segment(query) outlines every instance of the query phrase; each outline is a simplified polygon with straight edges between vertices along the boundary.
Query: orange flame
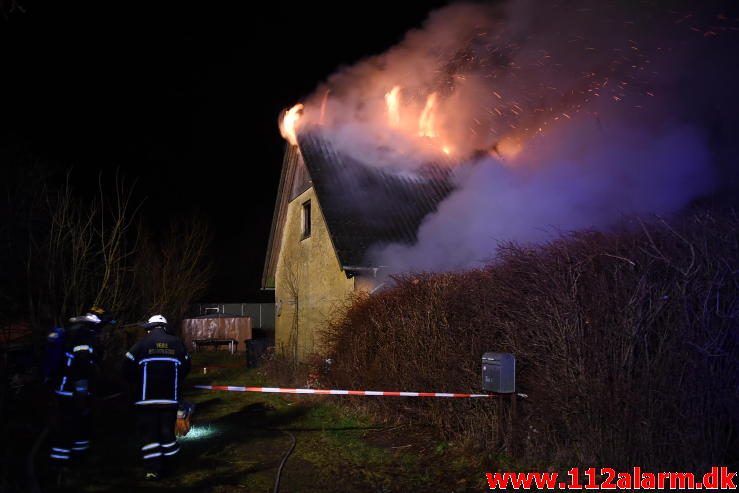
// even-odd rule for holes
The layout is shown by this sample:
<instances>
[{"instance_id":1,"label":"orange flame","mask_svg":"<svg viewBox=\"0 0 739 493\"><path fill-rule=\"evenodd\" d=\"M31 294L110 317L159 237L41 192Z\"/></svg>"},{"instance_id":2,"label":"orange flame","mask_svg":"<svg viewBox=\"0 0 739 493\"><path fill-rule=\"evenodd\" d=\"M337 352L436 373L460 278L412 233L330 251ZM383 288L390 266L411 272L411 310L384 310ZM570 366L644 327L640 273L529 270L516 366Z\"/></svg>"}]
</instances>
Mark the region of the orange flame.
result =
<instances>
[{"instance_id":1,"label":"orange flame","mask_svg":"<svg viewBox=\"0 0 739 493\"><path fill-rule=\"evenodd\" d=\"M505 137L496 144L496 149L499 156L505 159L514 159L523 149L523 143L520 138L510 137Z\"/></svg>"},{"instance_id":2,"label":"orange flame","mask_svg":"<svg viewBox=\"0 0 739 493\"><path fill-rule=\"evenodd\" d=\"M304 105L299 103L284 112L284 113L280 123L280 130L281 134L291 145L296 146L298 145L297 136L297 124L303 113Z\"/></svg>"},{"instance_id":3,"label":"orange flame","mask_svg":"<svg viewBox=\"0 0 739 493\"><path fill-rule=\"evenodd\" d=\"M391 90L391 91L385 94L385 99L387 107L389 125L396 127L400 125L400 93L401 87L396 85Z\"/></svg>"},{"instance_id":4,"label":"orange flame","mask_svg":"<svg viewBox=\"0 0 739 493\"><path fill-rule=\"evenodd\" d=\"M438 137L435 128L434 129L435 120L437 93L435 92L429 95L419 120L419 136L433 138Z\"/></svg>"},{"instance_id":5,"label":"orange flame","mask_svg":"<svg viewBox=\"0 0 739 493\"><path fill-rule=\"evenodd\" d=\"M329 93L330 93L330 89L327 89L324 94L324 95L321 106L320 117L319 123L323 126L325 116Z\"/></svg>"}]
</instances>

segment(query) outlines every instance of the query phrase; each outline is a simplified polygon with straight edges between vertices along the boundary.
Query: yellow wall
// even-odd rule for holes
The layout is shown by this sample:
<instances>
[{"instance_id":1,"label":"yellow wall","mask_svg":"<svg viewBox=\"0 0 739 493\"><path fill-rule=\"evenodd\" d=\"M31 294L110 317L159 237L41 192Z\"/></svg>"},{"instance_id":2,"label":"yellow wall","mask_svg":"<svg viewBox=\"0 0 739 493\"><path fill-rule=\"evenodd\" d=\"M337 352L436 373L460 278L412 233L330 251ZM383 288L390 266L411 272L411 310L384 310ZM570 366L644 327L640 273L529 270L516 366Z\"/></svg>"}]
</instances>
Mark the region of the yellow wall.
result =
<instances>
[{"instance_id":1,"label":"yellow wall","mask_svg":"<svg viewBox=\"0 0 739 493\"><path fill-rule=\"evenodd\" d=\"M276 330L276 344L278 349L286 351L289 356L297 351L298 359L319 350L321 342L317 332L325 326L325 322L336 314L343 307L348 295L354 290L354 279L348 279L342 270L334 249L313 188L312 187L289 203L283 233L275 277L275 297L277 305ZM311 236L302 240L302 206L307 200L311 200ZM297 326L294 321L297 309Z\"/></svg>"}]
</instances>

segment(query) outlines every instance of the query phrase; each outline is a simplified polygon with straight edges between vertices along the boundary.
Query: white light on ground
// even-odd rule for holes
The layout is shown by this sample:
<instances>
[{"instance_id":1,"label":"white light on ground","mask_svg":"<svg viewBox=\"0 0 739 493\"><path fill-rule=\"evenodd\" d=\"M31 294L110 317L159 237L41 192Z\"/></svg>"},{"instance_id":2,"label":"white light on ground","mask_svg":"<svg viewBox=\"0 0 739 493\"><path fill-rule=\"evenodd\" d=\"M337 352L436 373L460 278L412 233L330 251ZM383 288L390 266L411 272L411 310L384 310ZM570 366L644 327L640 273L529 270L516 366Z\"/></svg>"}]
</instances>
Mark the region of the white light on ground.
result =
<instances>
[{"instance_id":1,"label":"white light on ground","mask_svg":"<svg viewBox=\"0 0 739 493\"><path fill-rule=\"evenodd\" d=\"M187 435L178 439L184 441L200 440L209 438L214 436L218 433L218 429L210 425L193 425Z\"/></svg>"}]
</instances>

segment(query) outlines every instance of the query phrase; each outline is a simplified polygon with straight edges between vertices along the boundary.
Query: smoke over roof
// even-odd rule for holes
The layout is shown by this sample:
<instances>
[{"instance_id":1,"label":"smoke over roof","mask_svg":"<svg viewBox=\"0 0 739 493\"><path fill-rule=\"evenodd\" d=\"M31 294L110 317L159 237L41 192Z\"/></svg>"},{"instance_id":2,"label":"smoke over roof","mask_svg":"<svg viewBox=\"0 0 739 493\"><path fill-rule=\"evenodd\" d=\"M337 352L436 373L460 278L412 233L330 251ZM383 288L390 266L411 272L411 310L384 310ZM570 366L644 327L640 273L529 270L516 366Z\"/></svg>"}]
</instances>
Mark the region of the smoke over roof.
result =
<instances>
[{"instance_id":1,"label":"smoke over roof","mask_svg":"<svg viewBox=\"0 0 739 493\"><path fill-rule=\"evenodd\" d=\"M711 192L734 171L736 112L733 94L738 19L721 3L585 2L539 2L531 0L514 0L493 5L457 3L432 13L422 28L410 31L399 46L333 74L306 102L303 125L321 124L334 150L368 165L412 172L449 153L456 189L420 224L415 245L378 243L368 251L372 264L389 266L394 270L438 270L471 267L491 258L501 241L533 242L545 240L557 231L610 227L629 214L672 214Z\"/></svg>"}]
</instances>

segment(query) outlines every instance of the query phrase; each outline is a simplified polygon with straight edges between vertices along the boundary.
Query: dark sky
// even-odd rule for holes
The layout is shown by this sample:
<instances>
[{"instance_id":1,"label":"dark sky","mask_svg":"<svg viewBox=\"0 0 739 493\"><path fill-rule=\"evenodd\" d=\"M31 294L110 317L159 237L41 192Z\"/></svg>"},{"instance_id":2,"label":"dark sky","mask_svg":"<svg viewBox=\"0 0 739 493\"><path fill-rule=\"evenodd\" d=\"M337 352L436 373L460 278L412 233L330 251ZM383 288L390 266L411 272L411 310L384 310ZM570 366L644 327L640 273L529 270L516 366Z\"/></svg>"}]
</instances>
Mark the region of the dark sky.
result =
<instances>
[{"instance_id":1,"label":"dark sky","mask_svg":"<svg viewBox=\"0 0 739 493\"><path fill-rule=\"evenodd\" d=\"M114 171L118 166L128 178L138 178L137 193L147 198L143 212L149 222L160 227L173 215L200 212L211 222L215 235L214 257L217 273L207 299L223 301L247 301L257 296L284 147L277 125L279 111L304 97L337 68L382 51L399 41L407 30L420 24L429 11L448 2L377 1L369 3L300 2L293 6L278 1L257 7L253 2L39 2L20 0L26 13L15 11L0 19L0 146L21 146L59 172L73 167L76 183L83 187L101 170ZM20 165L6 161L2 167Z\"/></svg>"}]
</instances>

